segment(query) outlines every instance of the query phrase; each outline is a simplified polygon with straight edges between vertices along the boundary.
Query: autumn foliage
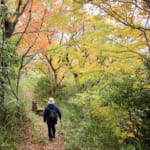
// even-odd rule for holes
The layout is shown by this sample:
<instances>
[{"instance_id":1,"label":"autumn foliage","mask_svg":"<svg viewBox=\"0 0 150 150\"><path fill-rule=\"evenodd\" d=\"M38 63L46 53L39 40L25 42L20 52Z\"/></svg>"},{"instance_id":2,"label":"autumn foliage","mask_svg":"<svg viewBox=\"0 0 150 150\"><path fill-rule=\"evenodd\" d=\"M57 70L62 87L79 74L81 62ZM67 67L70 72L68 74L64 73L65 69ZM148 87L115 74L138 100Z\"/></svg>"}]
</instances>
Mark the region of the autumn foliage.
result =
<instances>
[{"instance_id":1,"label":"autumn foliage","mask_svg":"<svg viewBox=\"0 0 150 150\"><path fill-rule=\"evenodd\" d=\"M13 97L17 108L22 98L20 95L22 79L29 75L28 74L31 70L31 78L36 79L35 89L40 90L40 84L43 92L48 91L43 97L44 100L50 96L60 99L66 98L66 107L70 106L74 110L68 109L76 115L82 124L80 132L76 125L76 120L72 119L71 114L68 118L71 120L73 125L69 124L71 133L74 125L76 133L73 137L68 131L66 134L70 139L66 145L77 149L88 149L95 144L97 149L109 149L114 145L113 149L148 149L150 140L149 127L149 114L150 108L149 104L150 86L150 28L150 23L149 19L150 11L150 2L147 0L116 0L72 0L54 0L50 1L44 0L25 0L27 1L18 0L8 1L2 0L0 9L1 21L0 35L1 39L0 44L1 48L0 55L0 94L2 110L5 112L5 103L11 101L9 97ZM79 109L83 114L73 111ZM42 101L42 93L40 99L37 101ZM67 99L72 100L67 103ZM4 116L2 120L7 120ZM46 84L47 88L43 89ZM87 133L91 134L90 138ZM93 126L92 122L96 123ZM91 137L95 138L94 141Z\"/></svg>"}]
</instances>

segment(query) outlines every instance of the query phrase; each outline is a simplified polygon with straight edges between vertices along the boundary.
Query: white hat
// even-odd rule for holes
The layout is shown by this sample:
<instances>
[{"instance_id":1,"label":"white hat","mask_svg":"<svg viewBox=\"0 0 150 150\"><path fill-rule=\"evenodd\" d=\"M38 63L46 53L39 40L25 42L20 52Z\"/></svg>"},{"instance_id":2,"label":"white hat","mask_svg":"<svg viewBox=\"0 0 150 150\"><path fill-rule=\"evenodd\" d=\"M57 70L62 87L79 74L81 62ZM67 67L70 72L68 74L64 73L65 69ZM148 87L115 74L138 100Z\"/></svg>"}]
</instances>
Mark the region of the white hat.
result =
<instances>
[{"instance_id":1,"label":"white hat","mask_svg":"<svg viewBox=\"0 0 150 150\"><path fill-rule=\"evenodd\" d=\"M55 104L54 98L50 97L48 103L51 104Z\"/></svg>"}]
</instances>

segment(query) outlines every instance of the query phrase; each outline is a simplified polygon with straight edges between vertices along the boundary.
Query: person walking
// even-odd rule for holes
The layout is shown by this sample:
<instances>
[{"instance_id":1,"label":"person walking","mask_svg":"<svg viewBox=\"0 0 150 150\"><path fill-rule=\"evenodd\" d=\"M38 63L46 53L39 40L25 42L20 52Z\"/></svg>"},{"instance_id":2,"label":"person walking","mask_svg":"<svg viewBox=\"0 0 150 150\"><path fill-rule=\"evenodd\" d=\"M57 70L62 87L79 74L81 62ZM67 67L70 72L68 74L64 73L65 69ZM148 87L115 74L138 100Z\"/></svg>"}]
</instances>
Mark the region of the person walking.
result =
<instances>
[{"instance_id":1,"label":"person walking","mask_svg":"<svg viewBox=\"0 0 150 150\"><path fill-rule=\"evenodd\" d=\"M61 122L61 112L57 106L56 107L54 98L50 97L52 98L49 98L48 102L48 106L45 108L44 115L44 122L47 122L48 130L49 141L50 140L52 140L52 138L55 138L55 133L56 131L55 126L57 123L57 114L59 117Z\"/></svg>"}]
</instances>

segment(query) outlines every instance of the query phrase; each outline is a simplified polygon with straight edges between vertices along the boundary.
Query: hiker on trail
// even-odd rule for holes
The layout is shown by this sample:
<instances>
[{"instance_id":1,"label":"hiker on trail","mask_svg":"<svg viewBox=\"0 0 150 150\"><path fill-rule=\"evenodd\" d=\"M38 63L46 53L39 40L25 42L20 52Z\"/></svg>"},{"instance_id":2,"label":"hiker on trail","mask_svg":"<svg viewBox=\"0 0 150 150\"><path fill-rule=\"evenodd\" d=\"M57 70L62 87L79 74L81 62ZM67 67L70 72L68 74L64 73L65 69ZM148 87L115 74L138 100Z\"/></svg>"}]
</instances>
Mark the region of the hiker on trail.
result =
<instances>
[{"instance_id":1,"label":"hiker on trail","mask_svg":"<svg viewBox=\"0 0 150 150\"><path fill-rule=\"evenodd\" d=\"M55 134L56 130L55 128L55 124L57 124L57 114L59 117L61 122L61 112L57 106L55 104L54 98L50 97L52 98L49 98L48 105L45 109L44 114L44 122L47 122L48 128L49 141L50 140L52 140L52 138L55 138Z\"/></svg>"}]
</instances>

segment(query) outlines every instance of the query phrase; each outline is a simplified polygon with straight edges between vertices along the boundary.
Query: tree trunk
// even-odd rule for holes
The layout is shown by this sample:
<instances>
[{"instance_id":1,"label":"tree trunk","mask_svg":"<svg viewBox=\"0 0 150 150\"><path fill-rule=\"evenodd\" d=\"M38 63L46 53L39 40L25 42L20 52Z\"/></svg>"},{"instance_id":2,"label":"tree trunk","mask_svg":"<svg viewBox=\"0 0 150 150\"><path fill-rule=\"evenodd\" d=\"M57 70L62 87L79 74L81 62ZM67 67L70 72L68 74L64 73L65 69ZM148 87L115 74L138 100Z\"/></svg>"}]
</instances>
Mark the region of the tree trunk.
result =
<instances>
[{"instance_id":1,"label":"tree trunk","mask_svg":"<svg viewBox=\"0 0 150 150\"><path fill-rule=\"evenodd\" d=\"M29 0L26 0L26 2L23 6L22 4L22 0L19 0L16 11L16 14L14 11L14 17L10 18L6 15L9 14L9 9L6 0L1 0L1 18L1 27L3 36L2 37L2 46L0 52L0 76L1 74L0 81L0 105L3 107L5 96L5 86L8 84L7 81L8 70L7 69L9 65L9 63L7 59L8 58L4 52L2 51L6 50L6 51L8 50L4 48L7 43L7 39L11 38L14 31L17 23L18 23L19 18L23 13L27 6L29 2Z\"/></svg>"},{"instance_id":2,"label":"tree trunk","mask_svg":"<svg viewBox=\"0 0 150 150\"><path fill-rule=\"evenodd\" d=\"M75 81L76 84L79 88L80 86L79 75L77 73L73 73L73 74Z\"/></svg>"},{"instance_id":3,"label":"tree trunk","mask_svg":"<svg viewBox=\"0 0 150 150\"><path fill-rule=\"evenodd\" d=\"M56 71L54 72L55 84L55 94L54 92L55 96L54 94L55 98L57 96L58 86L58 80Z\"/></svg>"},{"instance_id":4,"label":"tree trunk","mask_svg":"<svg viewBox=\"0 0 150 150\"><path fill-rule=\"evenodd\" d=\"M5 25L5 21L2 15L2 32L3 30L2 35L2 45L0 53L0 76L1 74L0 81L0 104L3 108L4 104L5 92L5 85L7 72L6 71L7 66L5 62L5 57L4 59L3 53L6 41Z\"/></svg>"},{"instance_id":5,"label":"tree trunk","mask_svg":"<svg viewBox=\"0 0 150 150\"><path fill-rule=\"evenodd\" d=\"M17 97L19 98L19 87L21 74L21 71L23 67L23 60L22 58L21 65L18 72L17 79L16 92ZM19 101L19 99L16 100Z\"/></svg>"},{"instance_id":6,"label":"tree trunk","mask_svg":"<svg viewBox=\"0 0 150 150\"><path fill-rule=\"evenodd\" d=\"M49 64L48 65L48 76L51 88L51 95L53 98L54 94L54 89L52 80L52 76Z\"/></svg>"}]
</instances>

